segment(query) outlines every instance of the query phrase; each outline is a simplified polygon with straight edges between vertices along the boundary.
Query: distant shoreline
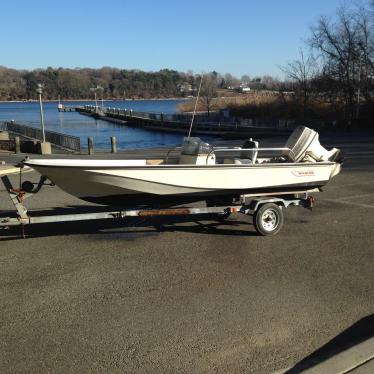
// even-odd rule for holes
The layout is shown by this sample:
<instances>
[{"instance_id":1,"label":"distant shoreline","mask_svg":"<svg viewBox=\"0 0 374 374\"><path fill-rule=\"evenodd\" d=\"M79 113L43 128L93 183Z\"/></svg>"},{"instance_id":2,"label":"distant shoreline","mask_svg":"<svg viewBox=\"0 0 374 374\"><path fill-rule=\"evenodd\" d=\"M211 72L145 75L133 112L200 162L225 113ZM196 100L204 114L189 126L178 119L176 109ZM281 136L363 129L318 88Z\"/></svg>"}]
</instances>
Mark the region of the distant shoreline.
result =
<instances>
[{"instance_id":1,"label":"distant shoreline","mask_svg":"<svg viewBox=\"0 0 374 374\"><path fill-rule=\"evenodd\" d=\"M138 101L145 101L150 100L154 101L175 100L190 100L193 98L187 98L176 97L172 98L152 98L146 99L142 98L136 99L105 99L102 101L106 102L121 101L127 102ZM35 99L36 100L0 100L0 103L36 103L39 101ZM60 100L61 103L68 102L95 102L95 100L93 99L68 99L66 100ZM46 100L43 99L43 102L52 102L58 103L59 101L58 99ZM103 100L99 99L96 101L100 102Z\"/></svg>"}]
</instances>

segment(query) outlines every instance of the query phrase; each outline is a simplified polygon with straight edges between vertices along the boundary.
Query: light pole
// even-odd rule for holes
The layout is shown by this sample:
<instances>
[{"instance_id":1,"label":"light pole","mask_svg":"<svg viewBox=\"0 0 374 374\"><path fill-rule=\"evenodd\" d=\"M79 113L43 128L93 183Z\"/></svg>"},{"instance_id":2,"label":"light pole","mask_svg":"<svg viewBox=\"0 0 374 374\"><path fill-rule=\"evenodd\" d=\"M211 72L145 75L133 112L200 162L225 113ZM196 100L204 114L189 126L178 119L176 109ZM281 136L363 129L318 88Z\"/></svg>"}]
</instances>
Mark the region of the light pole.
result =
<instances>
[{"instance_id":1,"label":"light pole","mask_svg":"<svg viewBox=\"0 0 374 374\"><path fill-rule=\"evenodd\" d=\"M42 130L42 138L44 144L45 142L45 136L44 119L43 113L42 98L42 94L44 86L45 85L43 85L39 83L36 91L39 95L40 113L41 124Z\"/></svg>"},{"instance_id":2,"label":"light pole","mask_svg":"<svg viewBox=\"0 0 374 374\"><path fill-rule=\"evenodd\" d=\"M94 87L90 88L90 91L94 92L95 102L95 113L99 112L98 111L97 93L98 90L103 90L103 87L99 86Z\"/></svg>"},{"instance_id":3,"label":"light pole","mask_svg":"<svg viewBox=\"0 0 374 374\"><path fill-rule=\"evenodd\" d=\"M95 104L95 111L96 113L98 108L97 99L97 87L94 87L90 88L90 91L94 92Z\"/></svg>"}]
</instances>

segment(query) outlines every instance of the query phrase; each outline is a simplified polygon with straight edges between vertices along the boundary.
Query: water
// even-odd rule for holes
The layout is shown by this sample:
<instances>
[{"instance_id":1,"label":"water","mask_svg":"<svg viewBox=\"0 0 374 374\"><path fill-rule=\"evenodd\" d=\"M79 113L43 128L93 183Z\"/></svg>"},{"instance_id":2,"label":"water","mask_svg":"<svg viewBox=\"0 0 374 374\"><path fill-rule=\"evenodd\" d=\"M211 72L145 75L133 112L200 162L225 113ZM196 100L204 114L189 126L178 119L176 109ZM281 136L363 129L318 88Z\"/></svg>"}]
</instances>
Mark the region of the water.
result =
<instances>
[{"instance_id":1,"label":"water","mask_svg":"<svg viewBox=\"0 0 374 374\"><path fill-rule=\"evenodd\" d=\"M93 137L95 147L101 149L110 149L110 136L116 136L118 148L125 149L142 148L164 146L174 146L181 143L184 134L176 134L152 131L136 128L127 127L126 125L112 123L103 120L99 120L74 112L58 112L56 102L43 103L45 126L46 130L67 134L80 137L82 146L85 147L87 143L87 137ZM39 103L28 103L0 102L0 121L6 121L13 120L17 123L23 124L40 128L40 120ZM122 101L108 101L104 102L104 106L109 107L132 109L138 111L157 113L176 113L178 110L178 105L184 101L180 99L173 100L144 100ZM68 106L94 105L94 102L64 102L62 103Z\"/></svg>"}]
</instances>

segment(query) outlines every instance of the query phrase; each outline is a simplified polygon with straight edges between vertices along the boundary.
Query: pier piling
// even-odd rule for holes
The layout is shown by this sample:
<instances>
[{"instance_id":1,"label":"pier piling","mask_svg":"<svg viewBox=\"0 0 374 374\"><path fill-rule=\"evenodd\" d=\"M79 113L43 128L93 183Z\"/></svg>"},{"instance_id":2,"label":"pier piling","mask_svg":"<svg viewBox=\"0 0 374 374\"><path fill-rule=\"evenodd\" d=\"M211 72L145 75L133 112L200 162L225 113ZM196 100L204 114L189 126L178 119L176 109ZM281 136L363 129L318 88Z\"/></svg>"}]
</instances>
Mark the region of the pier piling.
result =
<instances>
[{"instance_id":1,"label":"pier piling","mask_svg":"<svg viewBox=\"0 0 374 374\"><path fill-rule=\"evenodd\" d=\"M112 136L111 139L111 151L112 153L116 153L117 152L117 148L116 137Z\"/></svg>"},{"instance_id":2,"label":"pier piling","mask_svg":"<svg viewBox=\"0 0 374 374\"><path fill-rule=\"evenodd\" d=\"M17 136L13 139L15 139L15 153L19 153L21 152L20 143L20 137Z\"/></svg>"},{"instance_id":3,"label":"pier piling","mask_svg":"<svg viewBox=\"0 0 374 374\"><path fill-rule=\"evenodd\" d=\"M93 137L88 137L88 153L89 155L93 155L94 153Z\"/></svg>"}]
</instances>

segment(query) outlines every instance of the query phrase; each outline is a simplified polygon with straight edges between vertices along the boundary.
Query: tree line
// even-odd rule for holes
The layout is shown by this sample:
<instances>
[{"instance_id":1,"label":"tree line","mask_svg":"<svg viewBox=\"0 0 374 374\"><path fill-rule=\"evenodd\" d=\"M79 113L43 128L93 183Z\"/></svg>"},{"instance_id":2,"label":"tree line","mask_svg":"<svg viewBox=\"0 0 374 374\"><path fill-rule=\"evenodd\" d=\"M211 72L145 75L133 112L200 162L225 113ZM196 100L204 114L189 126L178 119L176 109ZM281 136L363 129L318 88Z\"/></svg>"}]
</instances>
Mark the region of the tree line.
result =
<instances>
[{"instance_id":1,"label":"tree line","mask_svg":"<svg viewBox=\"0 0 374 374\"><path fill-rule=\"evenodd\" d=\"M57 99L60 95L61 99L93 99L91 88L100 87L104 98L144 98L175 97L184 95L178 87L185 82L190 82L193 86L195 79L193 75L166 69L155 72L146 72L138 70L124 70L108 67L104 67L100 69L80 68L73 69L48 67L47 69L23 70L17 70L4 67L0 67L0 100L26 100L35 99L37 84L41 83L45 86L44 99Z\"/></svg>"},{"instance_id":2,"label":"tree line","mask_svg":"<svg viewBox=\"0 0 374 374\"><path fill-rule=\"evenodd\" d=\"M191 71L185 72L179 72L174 70L164 69L157 72L146 72L139 70L130 70L105 67L99 69L85 68L70 69L66 68L52 68L29 70L18 70L0 66L0 100L31 100L37 98L36 89L39 82L45 86L44 99L55 100L60 96L63 100L74 99L93 99L92 89L97 87L105 99L158 98L181 97L195 95L201 79L201 74L195 74ZM214 71L204 75L206 82L212 83L212 76L214 81L214 87L218 89L225 89L229 87L237 86L242 82L259 82L261 78L250 79L248 75L243 75L240 79L228 73L222 75Z\"/></svg>"}]
</instances>

